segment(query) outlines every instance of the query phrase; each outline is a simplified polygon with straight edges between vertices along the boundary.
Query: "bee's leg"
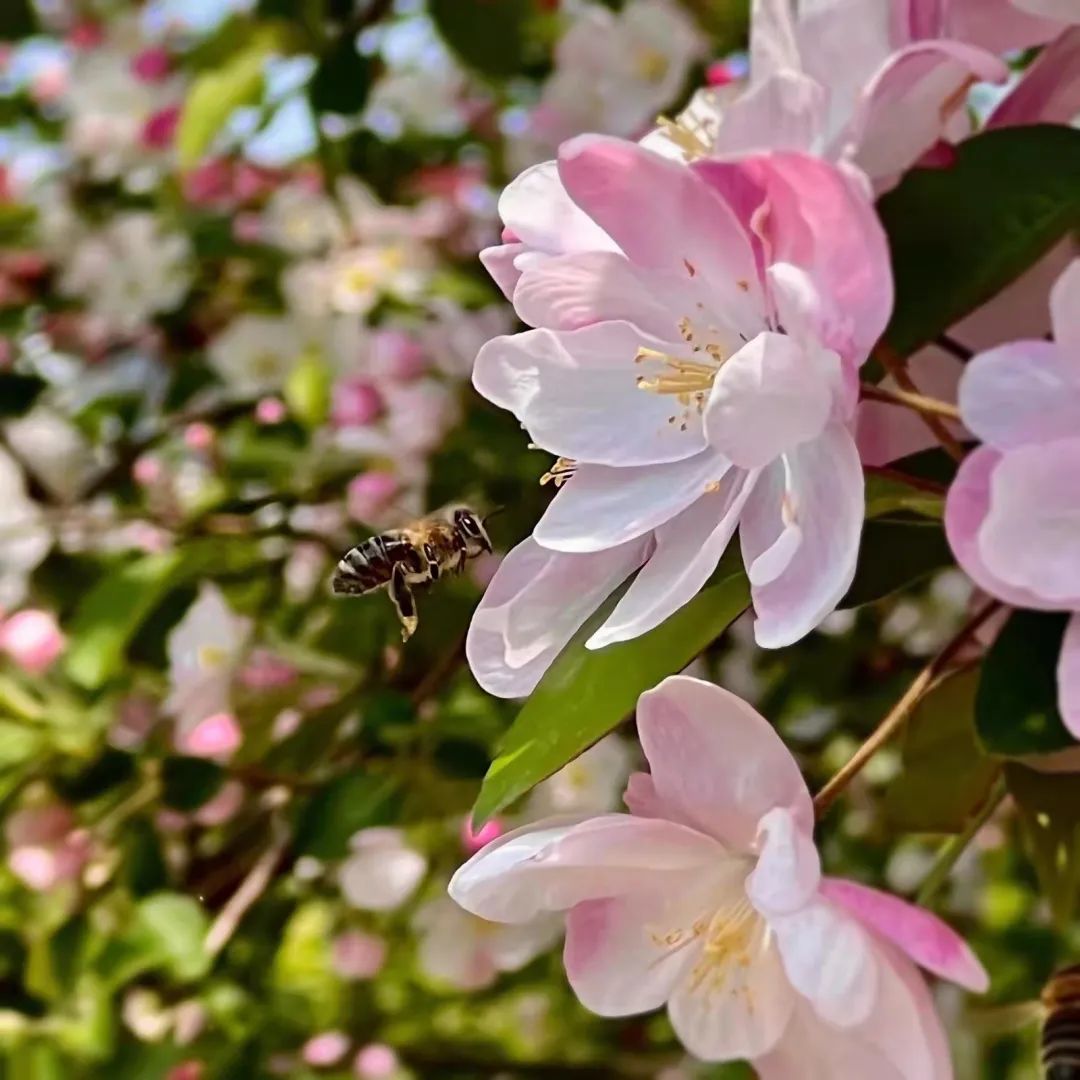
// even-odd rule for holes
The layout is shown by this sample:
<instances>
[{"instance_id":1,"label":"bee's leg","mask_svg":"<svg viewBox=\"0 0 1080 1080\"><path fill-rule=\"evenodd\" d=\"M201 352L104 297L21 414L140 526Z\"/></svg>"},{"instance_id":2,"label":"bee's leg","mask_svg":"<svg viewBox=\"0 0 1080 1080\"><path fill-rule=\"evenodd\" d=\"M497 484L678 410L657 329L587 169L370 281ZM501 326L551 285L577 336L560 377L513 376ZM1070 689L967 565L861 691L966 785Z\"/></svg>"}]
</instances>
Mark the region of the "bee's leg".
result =
<instances>
[{"instance_id":1,"label":"bee's leg","mask_svg":"<svg viewBox=\"0 0 1080 1080\"><path fill-rule=\"evenodd\" d=\"M396 564L393 570L389 586L389 594L402 625L402 640L407 642L418 627L418 618L414 596L405 576L405 570L401 564Z\"/></svg>"},{"instance_id":2,"label":"bee's leg","mask_svg":"<svg viewBox=\"0 0 1080 1080\"><path fill-rule=\"evenodd\" d=\"M441 575L441 570L435 550L430 544L425 543L423 546L424 555L427 560L428 565L427 569L432 582L437 581Z\"/></svg>"}]
</instances>

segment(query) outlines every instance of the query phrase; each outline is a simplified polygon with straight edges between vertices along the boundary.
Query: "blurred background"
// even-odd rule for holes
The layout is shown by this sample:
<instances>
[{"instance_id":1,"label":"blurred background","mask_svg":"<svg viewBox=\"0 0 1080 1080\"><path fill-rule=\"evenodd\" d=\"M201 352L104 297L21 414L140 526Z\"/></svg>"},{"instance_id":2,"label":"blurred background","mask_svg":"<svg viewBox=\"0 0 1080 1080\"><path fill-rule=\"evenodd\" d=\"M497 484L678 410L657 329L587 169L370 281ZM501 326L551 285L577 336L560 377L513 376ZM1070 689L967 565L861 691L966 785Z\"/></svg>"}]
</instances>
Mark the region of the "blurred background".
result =
<instances>
[{"instance_id":1,"label":"blurred background","mask_svg":"<svg viewBox=\"0 0 1080 1080\"><path fill-rule=\"evenodd\" d=\"M529 447L513 419L469 391L471 361L484 340L514 328L514 315L476 259L499 236L498 193L507 180L582 130L637 137L705 82L721 91L745 75L746 4L737 0L147 0L1 0L0 26L0 1075L16 1080L409 1077L750 1077L743 1067L705 1068L683 1058L663 1015L604 1022L577 1006L561 972L558 923L495 928L457 910L445 897L446 879L471 852L503 830L545 814L614 810L638 754L630 727L608 737L478 834L467 821L479 782L517 706L481 693L464 666L463 642L471 611L502 553L528 533L553 489L538 483L553 463ZM970 598L966 578L943 569L897 597L836 616L796 650L761 654L741 622L696 663L701 671L758 704L801 756L812 787L830 775L961 620ZM907 744L877 757L834 821L824 852L829 869L909 892L921 881L947 831L992 784L968 723L973 681L955 680L921 707ZM975 1013L944 997L962 1076L1034 1077L1032 999L1066 944L1056 932L1007 821L989 822L962 861L940 905L992 968L994 994ZM452 501L503 512L490 524L497 551L420 598L420 630L405 649L386 596L337 601L327 590L334 563L352 543ZM924 754L963 778L928 792L883 791L906 754Z\"/></svg>"}]
</instances>

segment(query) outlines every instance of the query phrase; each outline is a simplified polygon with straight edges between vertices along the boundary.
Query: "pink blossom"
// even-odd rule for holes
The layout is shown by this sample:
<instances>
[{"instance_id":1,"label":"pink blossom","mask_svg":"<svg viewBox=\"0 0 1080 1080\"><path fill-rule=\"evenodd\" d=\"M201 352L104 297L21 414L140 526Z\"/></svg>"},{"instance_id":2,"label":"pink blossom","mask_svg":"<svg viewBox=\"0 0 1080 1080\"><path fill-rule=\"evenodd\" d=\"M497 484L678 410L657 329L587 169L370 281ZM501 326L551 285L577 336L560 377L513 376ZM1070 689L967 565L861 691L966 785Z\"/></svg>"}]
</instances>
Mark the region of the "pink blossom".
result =
<instances>
[{"instance_id":1,"label":"pink blossom","mask_svg":"<svg viewBox=\"0 0 1080 1080\"><path fill-rule=\"evenodd\" d=\"M332 945L332 961L335 971L344 978L360 980L374 978L382 969L386 961L387 949L385 941L378 936L357 931L349 931L337 936Z\"/></svg>"},{"instance_id":2,"label":"pink blossom","mask_svg":"<svg viewBox=\"0 0 1080 1080\"><path fill-rule=\"evenodd\" d=\"M105 39L105 32L102 24L85 18L71 27L67 35L67 43L74 49L78 51L88 51L102 45Z\"/></svg>"},{"instance_id":3,"label":"pink blossom","mask_svg":"<svg viewBox=\"0 0 1080 1080\"><path fill-rule=\"evenodd\" d=\"M994 128L1036 123L1070 124L1080 112L1080 27L1074 27L1063 34L1045 48L1025 70L1017 85L997 106L987 120L987 128Z\"/></svg>"},{"instance_id":4,"label":"pink blossom","mask_svg":"<svg viewBox=\"0 0 1080 1080\"><path fill-rule=\"evenodd\" d=\"M394 474L386 471L374 470L357 475L346 487L346 501L349 515L355 520L362 522L371 521L387 508L399 491L399 482Z\"/></svg>"},{"instance_id":5,"label":"pink blossom","mask_svg":"<svg viewBox=\"0 0 1080 1080\"><path fill-rule=\"evenodd\" d=\"M853 578L864 511L862 473L851 429L859 368L883 329L892 306L892 287L885 240L864 187L846 172L809 155L777 153L724 162L677 163L630 142L584 136L564 145L559 161L527 171L505 191L499 207L515 240L488 254L487 265L511 295L519 318L537 329L488 342L477 357L473 383L486 398L513 411L537 446L578 464L528 540L509 554L497 571L470 629L468 649L472 669L486 690L504 696L523 696L588 615L633 571L644 568L589 644L594 649L647 632L693 598L715 569L737 526L752 587L758 644L774 648L800 639L833 610Z\"/></svg>"},{"instance_id":6,"label":"pink blossom","mask_svg":"<svg viewBox=\"0 0 1080 1080\"><path fill-rule=\"evenodd\" d=\"M132 467L132 476L135 482L143 486L151 486L157 483L164 475L164 467L160 459L153 455L143 454L136 459Z\"/></svg>"},{"instance_id":7,"label":"pink blossom","mask_svg":"<svg viewBox=\"0 0 1080 1080\"><path fill-rule=\"evenodd\" d=\"M384 1044L373 1043L366 1046L357 1053L353 1066L355 1075L363 1080L387 1080L395 1075L400 1067L398 1056L392 1048Z\"/></svg>"},{"instance_id":8,"label":"pink blossom","mask_svg":"<svg viewBox=\"0 0 1080 1080\"><path fill-rule=\"evenodd\" d=\"M375 377L397 381L409 381L422 375L426 368L424 352L416 338L404 331L392 329L377 330L373 336L371 363L372 372Z\"/></svg>"},{"instance_id":9,"label":"pink blossom","mask_svg":"<svg viewBox=\"0 0 1080 1080\"><path fill-rule=\"evenodd\" d=\"M235 716L227 712L219 712L206 717L198 722L185 734L179 739L179 748L186 753L196 757L219 758L228 757L238 749L242 742L243 735Z\"/></svg>"},{"instance_id":10,"label":"pink blossom","mask_svg":"<svg viewBox=\"0 0 1080 1080\"><path fill-rule=\"evenodd\" d=\"M331 412L331 420L336 427L365 426L375 420L381 412L383 407L382 399L377 389L370 381L360 378L338 380L333 389Z\"/></svg>"},{"instance_id":11,"label":"pink blossom","mask_svg":"<svg viewBox=\"0 0 1080 1080\"><path fill-rule=\"evenodd\" d=\"M149 116L144 125L141 136L141 140L144 146L150 149L162 150L166 149L172 145L180 119L181 110L179 106L169 106Z\"/></svg>"},{"instance_id":12,"label":"pink blossom","mask_svg":"<svg viewBox=\"0 0 1080 1080\"><path fill-rule=\"evenodd\" d=\"M1080 490L1076 483L1080 459L1080 262L1075 259L1051 290L1050 305L1055 340L1016 341L981 353L968 364L960 383L959 403L964 422L985 444L966 457L948 494L945 523L950 543L961 566L984 591L1014 606L1071 613L1058 664L1059 704L1066 727L1080 739Z\"/></svg>"},{"instance_id":13,"label":"pink blossom","mask_svg":"<svg viewBox=\"0 0 1080 1080\"><path fill-rule=\"evenodd\" d=\"M273 425L281 423L286 417L287 413L286 407L280 399L273 397L266 397L259 400L256 405L254 414L257 422L266 425Z\"/></svg>"},{"instance_id":14,"label":"pink blossom","mask_svg":"<svg viewBox=\"0 0 1080 1080\"><path fill-rule=\"evenodd\" d=\"M499 837L506 831L502 823L497 819L493 819L487 822L478 829L473 828L471 817L467 815L461 822L460 837L463 848L470 855L474 854Z\"/></svg>"},{"instance_id":15,"label":"pink blossom","mask_svg":"<svg viewBox=\"0 0 1080 1080\"><path fill-rule=\"evenodd\" d=\"M29 888L38 891L48 891L61 883L77 879L90 854L90 835L78 827L74 814L65 806L55 803L19 810L8 819L4 830L8 851L8 867Z\"/></svg>"},{"instance_id":16,"label":"pink blossom","mask_svg":"<svg viewBox=\"0 0 1080 1080\"><path fill-rule=\"evenodd\" d=\"M224 783L215 795L194 813L193 818L197 824L209 828L224 824L237 814L243 805L246 794L245 788L239 781L230 779Z\"/></svg>"},{"instance_id":17,"label":"pink blossom","mask_svg":"<svg viewBox=\"0 0 1080 1080\"><path fill-rule=\"evenodd\" d=\"M249 689L261 691L279 689L292 684L297 676L297 670L294 665L266 649L254 649L239 673L239 682Z\"/></svg>"},{"instance_id":18,"label":"pink blossom","mask_svg":"<svg viewBox=\"0 0 1080 1080\"><path fill-rule=\"evenodd\" d=\"M224 159L212 159L183 174L182 180L183 194L188 201L197 206L210 207L229 202L231 198L232 170L230 163Z\"/></svg>"},{"instance_id":19,"label":"pink blossom","mask_svg":"<svg viewBox=\"0 0 1080 1080\"><path fill-rule=\"evenodd\" d=\"M165 1080L203 1080L205 1074L203 1062L196 1059L189 1059L172 1067L166 1075Z\"/></svg>"},{"instance_id":20,"label":"pink blossom","mask_svg":"<svg viewBox=\"0 0 1080 1080\"><path fill-rule=\"evenodd\" d=\"M53 613L37 609L25 609L16 613L0 624L0 650L7 654L19 667L32 674L39 674L51 667L64 648L67 641Z\"/></svg>"},{"instance_id":21,"label":"pink blossom","mask_svg":"<svg viewBox=\"0 0 1080 1080\"><path fill-rule=\"evenodd\" d=\"M232 220L232 236L238 243L247 244L253 244L260 243L264 238L264 225L262 216L256 212L248 212L236 213Z\"/></svg>"},{"instance_id":22,"label":"pink blossom","mask_svg":"<svg viewBox=\"0 0 1080 1080\"><path fill-rule=\"evenodd\" d=\"M304 1046L302 1050L302 1057L307 1064L317 1067L332 1067L342 1060L348 1051L350 1045L350 1041L347 1035L339 1031L327 1031L312 1037Z\"/></svg>"},{"instance_id":23,"label":"pink blossom","mask_svg":"<svg viewBox=\"0 0 1080 1080\"><path fill-rule=\"evenodd\" d=\"M572 987L586 1008L605 1016L633 1015L666 1005L676 1034L691 1053L707 1061L750 1060L765 1079L888 1075L903 1080L946 1080L952 1075L944 1032L915 964L978 992L987 988L986 974L968 946L932 914L863 885L823 877L813 838L813 805L797 766L772 727L746 703L717 686L676 675L639 699L638 732L652 772L633 775L625 797L632 813L603 815L575 824L552 818L509 834L474 856L450 882L450 895L472 913L497 922L523 924L544 912L566 912L565 968Z\"/></svg>"},{"instance_id":24,"label":"pink blossom","mask_svg":"<svg viewBox=\"0 0 1080 1080\"><path fill-rule=\"evenodd\" d=\"M152 46L141 51L132 58L130 68L135 77L144 82L159 82L168 77L172 64L170 52L162 46Z\"/></svg>"},{"instance_id":25,"label":"pink blossom","mask_svg":"<svg viewBox=\"0 0 1080 1080\"><path fill-rule=\"evenodd\" d=\"M197 451L205 451L212 447L216 438L216 433L210 425L204 422L194 422L189 424L184 428L183 437L184 443L189 449Z\"/></svg>"}]
</instances>

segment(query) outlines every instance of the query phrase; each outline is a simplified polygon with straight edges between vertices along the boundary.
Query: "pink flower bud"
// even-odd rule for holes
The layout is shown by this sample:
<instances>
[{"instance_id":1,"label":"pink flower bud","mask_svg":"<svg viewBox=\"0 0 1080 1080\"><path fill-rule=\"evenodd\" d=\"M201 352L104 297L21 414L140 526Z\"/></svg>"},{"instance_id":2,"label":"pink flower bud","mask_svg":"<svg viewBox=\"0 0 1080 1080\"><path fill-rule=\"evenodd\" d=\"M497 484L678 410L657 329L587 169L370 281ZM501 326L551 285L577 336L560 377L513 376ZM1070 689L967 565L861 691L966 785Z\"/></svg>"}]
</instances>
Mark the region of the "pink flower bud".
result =
<instances>
[{"instance_id":1,"label":"pink flower bud","mask_svg":"<svg viewBox=\"0 0 1080 1080\"><path fill-rule=\"evenodd\" d=\"M182 184L184 197L191 203L197 206L211 206L227 201L231 193L231 184L232 170L228 161L218 158L206 162L184 175Z\"/></svg>"},{"instance_id":2,"label":"pink flower bud","mask_svg":"<svg viewBox=\"0 0 1080 1080\"><path fill-rule=\"evenodd\" d=\"M239 748L243 740L242 732L234 716L227 712L220 712L209 716L198 722L180 741L180 749L193 756L212 758L229 756Z\"/></svg>"},{"instance_id":3,"label":"pink flower bud","mask_svg":"<svg viewBox=\"0 0 1080 1080\"><path fill-rule=\"evenodd\" d=\"M195 822L204 827L213 827L223 824L235 816L242 806L246 793L244 786L239 781L229 780L223 784L217 793L193 814Z\"/></svg>"},{"instance_id":4,"label":"pink flower bud","mask_svg":"<svg viewBox=\"0 0 1080 1080\"><path fill-rule=\"evenodd\" d=\"M238 243L251 244L259 243L263 238L264 231L262 218L258 213L250 212L236 214L232 222L232 236Z\"/></svg>"},{"instance_id":5,"label":"pink flower bud","mask_svg":"<svg viewBox=\"0 0 1080 1080\"><path fill-rule=\"evenodd\" d=\"M348 1051L350 1043L348 1036L339 1031L329 1031L317 1035L308 1040L301 1051L303 1060L308 1064L315 1067L330 1067L340 1062Z\"/></svg>"},{"instance_id":6,"label":"pink flower bud","mask_svg":"<svg viewBox=\"0 0 1080 1080\"><path fill-rule=\"evenodd\" d=\"M387 329L375 332L371 360L373 374L378 377L399 381L408 381L422 375L426 368L424 351L414 337L400 330Z\"/></svg>"},{"instance_id":7,"label":"pink flower bud","mask_svg":"<svg viewBox=\"0 0 1080 1080\"><path fill-rule=\"evenodd\" d=\"M286 407L280 399L272 397L264 397L257 402L254 412L255 418L258 423L266 425L273 425L281 423L286 417L287 413Z\"/></svg>"},{"instance_id":8,"label":"pink flower bud","mask_svg":"<svg viewBox=\"0 0 1080 1080\"><path fill-rule=\"evenodd\" d=\"M46 891L65 881L71 881L79 876L90 852L90 837L86 831L79 828L71 811L60 803L19 810L8 821L5 827L5 838L9 847L8 864L10 871L30 888L39 891Z\"/></svg>"},{"instance_id":9,"label":"pink flower bud","mask_svg":"<svg viewBox=\"0 0 1080 1080\"><path fill-rule=\"evenodd\" d=\"M190 1059L173 1066L166 1075L165 1080L204 1080L204 1067L202 1062L194 1059Z\"/></svg>"},{"instance_id":10,"label":"pink flower bud","mask_svg":"<svg viewBox=\"0 0 1080 1080\"><path fill-rule=\"evenodd\" d=\"M152 46L133 56L130 65L130 70L135 77L144 82L158 82L164 80L171 71L171 56L167 49L161 46Z\"/></svg>"},{"instance_id":11,"label":"pink flower bud","mask_svg":"<svg viewBox=\"0 0 1080 1080\"><path fill-rule=\"evenodd\" d=\"M361 1049L356 1056L354 1063L354 1074L363 1080L386 1080L396 1074L400 1066L399 1059L393 1048L384 1044L373 1043Z\"/></svg>"},{"instance_id":12,"label":"pink flower bud","mask_svg":"<svg viewBox=\"0 0 1080 1080\"><path fill-rule=\"evenodd\" d=\"M377 470L360 474L349 483L346 490L346 504L349 515L355 520L363 522L373 519L388 506L398 491L398 480L392 473Z\"/></svg>"},{"instance_id":13,"label":"pink flower bud","mask_svg":"<svg viewBox=\"0 0 1080 1080\"><path fill-rule=\"evenodd\" d=\"M266 649L255 649L239 674L239 679L242 685L251 690L268 690L281 688L289 685L297 678L297 670L293 665Z\"/></svg>"},{"instance_id":14,"label":"pink flower bud","mask_svg":"<svg viewBox=\"0 0 1080 1080\"><path fill-rule=\"evenodd\" d=\"M164 150L171 146L174 140L181 113L179 106L171 106L154 113L147 118L141 133L141 142L145 148L157 150Z\"/></svg>"},{"instance_id":15,"label":"pink flower bud","mask_svg":"<svg viewBox=\"0 0 1080 1080\"><path fill-rule=\"evenodd\" d=\"M74 49L78 51L88 51L101 45L104 40L104 30L102 24L88 20L75 24L70 30L67 36L67 43Z\"/></svg>"},{"instance_id":16,"label":"pink flower bud","mask_svg":"<svg viewBox=\"0 0 1080 1080\"><path fill-rule=\"evenodd\" d=\"M232 192L234 197L241 202L247 202L260 197L273 190L276 185L274 179L271 174L248 163L242 162L237 166L233 179Z\"/></svg>"},{"instance_id":17,"label":"pink flower bud","mask_svg":"<svg viewBox=\"0 0 1080 1080\"><path fill-rule=\"evenodd\" d=\"M185 445L191 450L200 451L208 450L214 443L216 436L214 429L208 424L203 422L194 422L186 426L183 435Z\"/></svg>"},{"instance_id":18,"label":"pink flower bud","mask_svg":"<svg viewBox=\"0 0 1080 1080\"><path fill-rule=\"evenodd\" d=\"M736 76L726 60L719 60L708 65L705 75L707 85L713 87L721 87L729 85L736 80Z\"/></svg>"},{"instance_id":19,"label":"pink flower bud","mask_svg":"<svg viewBox=\"0 0 1080 1080\"><path fill-rule=\"evenodd\" d=\"M339 381L334 385L331 409L331 422L338 427L357 427L367 425L377 418L382 410L383 404L379 392L368 380L355 378Z\"/></svg>"},{"instance_id":20,"label":"pink flower bud","mask_svg":"<svg viewBox=\"0 0 1080 1080\"><path fill-rule=\"evenodd\" d=\"M13 615L0 626L0 649L25 671L34 674L40 674L48 669L64 649L65 638L53 614L44 610L26 609Z\"/></svg>"},{"instance_id":21,"label":"pink flower bud","mask_svg":"<svg viewBox=\"0 0 1080 1080\"><path fill-rule=\"evenodd\" d=\"M471 817L467 816L462 821L460 833L461 843L466 852L471 855L476 853L488 844L502 835L505 831L501 822L497 819L490 820L477 830L473 829Z\"/></svg>"},{"instance_id":22,"label":"pink flower bud","mask_svg":"<svg viewBox=\"0 0 1080 1080\"><path fill-rule=\"evenodd\" d=\"M379 972L385 963L387 948L383 938L358 931L349 931L337 936L332 945L332 963L336 972L344 978L360 980L374 978Z\"/></svg>"},{"instance_id":23,"label":"pink flower bud","mask_svg":"<svg viewBox=\"0 0 1080 1080\"><path fill-rule=\"evenodd\" d=\"M163 477L164 469L160 460L153 456L144 454L137 458L132 467L132 475L137 484L144 486L153 486Z\"/></svg>"}]
</instances>

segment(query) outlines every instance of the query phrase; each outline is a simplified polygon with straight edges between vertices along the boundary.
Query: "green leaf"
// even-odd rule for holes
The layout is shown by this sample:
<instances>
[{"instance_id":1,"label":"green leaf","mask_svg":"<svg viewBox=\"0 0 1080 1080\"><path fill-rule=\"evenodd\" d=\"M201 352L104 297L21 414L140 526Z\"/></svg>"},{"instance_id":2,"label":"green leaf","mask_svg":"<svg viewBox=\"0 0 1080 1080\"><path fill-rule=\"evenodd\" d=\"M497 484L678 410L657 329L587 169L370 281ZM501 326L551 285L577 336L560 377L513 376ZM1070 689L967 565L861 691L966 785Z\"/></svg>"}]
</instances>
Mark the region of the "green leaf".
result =
<instances>
[{"instance_id":1,"label":"green leaf","mask_svg":"<svg viewBox=\"0 0 1080 1080\"><path fill-rule=\"evenodd\" d=\"M1057 665L1068 614L1015 610L984 659L976 704L976 728L981 742L990 752L1009 757L1048 752L1077 745L1063 724L1058 708Z\"/></svg>"},{"instance_id":2,"label":"green leaf","mask_svg":"<svg viewBox=\"0 0 1080 1080\"><path fill-rule=\"evenodd\" d=\"M1063 931L1069 927L1080 891L1080 787L1074 773L1044 773L1010 761L1005 767L1006 784L1018 810L1021 823L1030 847L1035 868L1055 921Z\"/></svg>"},{"instance_id":3,"label":"green leaf","mask_svg":"<svg viewBox=\"0 0 1080 1080\"><path fill-rule=\"evenodd\" d=\"M317 354L309 353L302 358L289 375L283 388L285 400L292 414L307 427L314 428L324 423L328 414L330 405L332 376L329 367L323 358Z\"/></svg>"},{"instance_id":4,"label":"green leaf","mask_svg":"<svg viewBox=\"0 0 1080 1080\"><path fill-rule=\"evenodd\" d=\"M264 81L264 63L270 50L269 40L262 36L219 68L205 71L193 83L184 104L176 135L176 142L181 168L190 168L198 162L237 108L259 102L262 96Z\"/></svg>"},{"instance_id":5,"label":"green leaf","mask_svg":"<svg viewBox=\"0 0 1080 1080\"><path fill-rule=\"evenodd\" d=\"M911 716L906 726L903 747L903 771L887 790L885 809L887 818L894 827L902 831L948 833L960 832L972 814L986 799L1000 765L984 753L978 744L974 728L974 707L978 677L977 671L966 671L950 678L925 697Z\"/></svg>"},{"instance_id":6,"label":"green leaf","mask_svg":"<svg viewBox=\"0 0 1080 1080\"><path fill-rule=\"evenodd\" d=\"M46 385L44 381L37 376L25 375L4 371L0 376L0 418L7 418L21 416L32 406Z\"/></svg>"},{"instance_id":7,"label":"green leaf","mask_svg":"<svg viewBox=\"0 0 1080 1080\"><path fill-rule=\"evenodd\" d=\"M87 689L98 689L121 669L127 644L145 619L170 588L181 563L182 553L173 551L146 556L127 563L108 575L82 598L72 618L69 629L70 646L65 657L65 669L72 680Z\"/></svg>"},{"instance_id":8,"label":"green leaf","mask_svg":"<svg viewBox=\"0 0 1080 1080\"><path fill-rule=\"evenodd\" d=\"M358 113L366 102L372 79L372 64L369 58L360 54L356 47L355 34L347 32L340 37L323 56L310 84L309 95L312 106L316 112L332 112L344 114Z\"/></svg>"},{"instance_id":9,"label":"green leaf","mask_svg":"<svg viewBox=\"0 0 1080 1080\"><path fill-rule=\"evenodd\" d=\"M901 476L868 474L866 478L866 516L869 520L900 512L905 512L935 520L942 520L944 513L944 495L926 491L904 481Z\"/></svg>"},{"instance_id":10,"label":"green leaf","mask_svg":"<svg viewBox=\"0 0 1080 1080\"><path fill-rule=\"evenodd\" d=\"M358 773L342 777L317 792L303 808L296 826L295 851L327 860L341 858L347 853L349 838L359 830L371 826L388 824L395 820L399 785L397 778Z\"/></svg>"},{"instance_id":11,"label":"green leaf","mask_svg":"<svg viewBox=\"0 0 1080 1080\"><path fill-rule=\"evenodd\" d=\"M879 600L926 577L936 570L952 564L953 558L941 524L933 521L904 518L883 518L867 521L864 527L855 578L849 591L839 604L840 608L853 608Z\"/></svg>"},{"instance_id":12,"label":"green leaf","mask_svg":"<svg viewBox=\"0 0 1080 1080\"><path fill-rule=\"evenodd\" d=\"M13 721L0 719L0 770L11 768L31 760L43 750L45 745L45 734L39 729Z\"/></svg>"},{"instance_id":13,"label":"green leaf","mask_svg":"<svg viewBox=\"0 0 1080 1080\"><path fill-rule=\"evenodd\" d=\"M165 759L162 766L163 801L168 807L183 812L190 812L199 808L207 802L220 790L226 775L222 767L206 759L183 756L172 756Z\"/></svg>"},{"instance_id":14,"label":"green leaf","mask_svg":"<svg viewBox=\"0 0 1080 1080\"><path fill-rule=\"evenodd\" d=\"M532 0L428 0L429 13L442 37L464 63L485 75L504 77L518 74L526 63L528 40L528 25L533 13Z\"/></svg>"},{"instance_id":15,"label":"green leaf","mask_svg":"<svg viewBox=\"0 0 1080 1080\"><path fill-rule=\"evenodd\" d=\"M4 0L0 5L0 40L9 41L14 41L31 36L36 33L37 27L32 0Z\"/></svg>"},{"instance_id":16,"label":"green leaf","mask_svg":"<svg viewBox=\"0 0 1080 1080\"><path fill-rule=\"evenodd\" d=\"M682 669L720 634L749 604L749 587L745 575L733 558L724 576L654 630L638 638L596 650L586 650L585 641L609 613L610 604L587 623L561 653L519 713L486 776L472 814L478 826L566 764L629 716L641 693Z\"/></svg>"},{"instance_id":17,"label":"green leaf","mask_svg":"<svg viewBox=\"0 0 1080 1080\"><path fill-rule=\"evenodd\" d=\"M185 982L202 978L210 969L211 959L205 950L205 939L209 927L206 913L194 898L178 893L160 892L143 899L136 908L136 936L152 950L158 962L177 979Z\"/></svg>"},{"instance_id":18,"label":"green leaf","mask_svg":"<svg viewBox=\"0 0 1080 1080\"><path fill-rule=\"evenodd\" d=\"M896 289L894 313L883 340L905 357L991 298L1035 262L1063 236L1080 225L1080 131L1057 125L1036 125L989 131L957 145L955 161L948 168L912 169L896 188L878 200L878 210L889 238Z\"/></svg>"}]
</instances>

